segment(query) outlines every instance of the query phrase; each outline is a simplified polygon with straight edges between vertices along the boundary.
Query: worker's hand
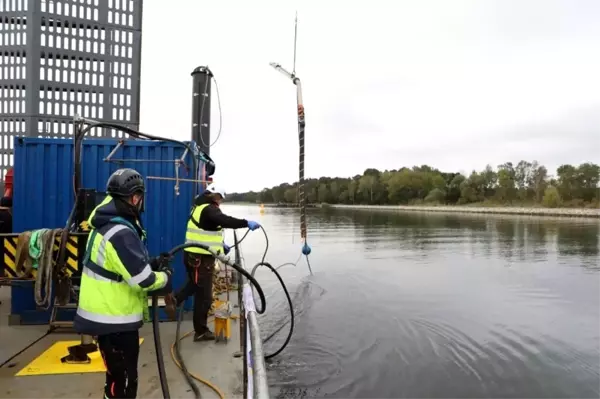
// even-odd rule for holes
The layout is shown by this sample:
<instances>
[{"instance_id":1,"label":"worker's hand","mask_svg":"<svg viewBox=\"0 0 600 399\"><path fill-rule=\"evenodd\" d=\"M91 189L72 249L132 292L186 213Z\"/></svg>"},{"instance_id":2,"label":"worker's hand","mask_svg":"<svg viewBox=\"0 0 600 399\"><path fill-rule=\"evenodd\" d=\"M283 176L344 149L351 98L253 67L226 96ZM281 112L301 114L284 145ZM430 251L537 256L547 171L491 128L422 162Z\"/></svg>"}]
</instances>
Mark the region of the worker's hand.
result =
<instances>
[{"instance_id":1,"label":"worker's hand","mask_svg":"<svg viewBox=\"0 0 600 399\"><path fill-rule=\"evenodd\" d=\"M248 221L248 228L252 231L253 231L261 227L260 224L254 221Z\"/></svg>"},{"instance_id":2,"label":"worker's hand","mask_svg":"<svg viewBox=\"0 0 600 399\"><path fill-rule=\"evenodd\" d=\"M162 265L166 265L169 266L170 260L170 255L167 253L161 253L160 255L151 259L150 262L151 269L154 271L160 271Z\"/></svg>"},{"instance_id":3,"label":"worker's hand","mask_svg":"<svg viewBox=\"0 0 600 399\"><path fill-rule=\"evenodd\" d=\"M228 255L231 249L227 244L223 242L223 246L224 254L227 255Z\"/></svg>"},{"instance_id":4,"label":"worker's hand","mask_svg":"<svg viewBox=\"0 0 600 399\"><path fill-rule=\"evenodd\" d=\"M168 277L171 277L174 272L174 270L170 265L169 263L165 263L160 266L158 271L166 273Z\"/></svg>"}]
</instances>

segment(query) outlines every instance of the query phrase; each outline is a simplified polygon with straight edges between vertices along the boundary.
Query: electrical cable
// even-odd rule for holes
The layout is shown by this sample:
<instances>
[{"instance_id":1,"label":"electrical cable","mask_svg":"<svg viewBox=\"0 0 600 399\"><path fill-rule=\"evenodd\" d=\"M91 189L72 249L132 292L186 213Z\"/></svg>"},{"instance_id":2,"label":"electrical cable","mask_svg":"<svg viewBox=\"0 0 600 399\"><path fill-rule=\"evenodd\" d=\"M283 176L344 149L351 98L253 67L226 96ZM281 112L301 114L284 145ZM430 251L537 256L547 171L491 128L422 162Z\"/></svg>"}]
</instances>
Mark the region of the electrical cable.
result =
<instances>
[{"instance_id":1,"label":"electrical cable","mask_svg":"<svg viewBox=\"0 0 600 399\"><path fill-rule=\"evenodd\" d=\"M215 139L212 144L207 144L204 140L202 134L199 135L201 143L206 147L210 148L216 144L219 139L221 135L222 129L222 110L221 106L220 95L217 81L213 73L207 65L205 69L210 78L206 80L204 90L202 96L202 102L200 112L200 123L202 123L204 111L206 100L208 93L208 89L209 79L212 79L214 82L217 95L217 100L219 112L219 130Z\"/></svg>"}]
</instances>

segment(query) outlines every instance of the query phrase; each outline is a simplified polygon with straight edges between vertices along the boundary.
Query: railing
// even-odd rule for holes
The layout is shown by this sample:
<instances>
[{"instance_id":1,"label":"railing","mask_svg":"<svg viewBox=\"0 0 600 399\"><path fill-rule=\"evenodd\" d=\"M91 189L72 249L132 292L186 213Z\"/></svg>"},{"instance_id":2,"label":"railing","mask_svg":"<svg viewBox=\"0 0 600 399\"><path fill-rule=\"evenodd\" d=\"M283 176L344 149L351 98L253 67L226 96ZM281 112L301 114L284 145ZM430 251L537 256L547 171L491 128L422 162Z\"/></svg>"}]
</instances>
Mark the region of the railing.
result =
<instances>
[{"instance_id":1,"label":"railing","mask_svg":"<svg viewBox=\"0 0 600 399\"><path fill-rule=\"evenodd\" d=\"M266 372L262 343L253 294L250 284L244 277L238 274L238 297L241 312L240 319L240 339L242 348L244 365L244 397L247 399L269 399L269 389ZM234 242L236 250L235 257L236 263L243 266L241 251L236 233L234 231Z\"/></svg>"}]
</instances>

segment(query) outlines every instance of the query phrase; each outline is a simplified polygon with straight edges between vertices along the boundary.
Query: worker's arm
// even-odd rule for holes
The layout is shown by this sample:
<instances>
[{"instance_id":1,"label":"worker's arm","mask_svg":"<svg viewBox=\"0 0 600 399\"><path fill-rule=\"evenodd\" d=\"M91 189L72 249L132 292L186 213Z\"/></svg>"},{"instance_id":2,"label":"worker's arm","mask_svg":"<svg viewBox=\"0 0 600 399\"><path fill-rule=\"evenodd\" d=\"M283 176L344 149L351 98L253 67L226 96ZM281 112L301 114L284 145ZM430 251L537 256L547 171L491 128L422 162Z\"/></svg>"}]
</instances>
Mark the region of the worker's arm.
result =
<instances>
[{"instance_id":1,"label":"worker's arm","mask_svg":"<svg viewBox=\"0 0 600 399\"><path fill-rule=\"evenodd\" d=\"M240 219L226 215L222 212L218 206L211 204L203 211L204 222L210 221L210 222L219 226L222 228L235 229L248 227L248 221L244 219Z\"/></svg>"},{"instance_id":2,"label":"worker's arm","mask_svg":"<svg viewBox=\"0 0 600 399\"><path fill-rule=\"evenodd\" d=\"M110 239L108 245L112 245L115 251L107 251L108 255L114 257L110 260L116 268L115 272L121 275L130 286L136 290L145 291L153 291L158 290L166 286L169 278L165 272L156 272L152 271L149 258L141 240L136 235L133 231L127 228L121 230Z\"/></svg>"}]
</instances>

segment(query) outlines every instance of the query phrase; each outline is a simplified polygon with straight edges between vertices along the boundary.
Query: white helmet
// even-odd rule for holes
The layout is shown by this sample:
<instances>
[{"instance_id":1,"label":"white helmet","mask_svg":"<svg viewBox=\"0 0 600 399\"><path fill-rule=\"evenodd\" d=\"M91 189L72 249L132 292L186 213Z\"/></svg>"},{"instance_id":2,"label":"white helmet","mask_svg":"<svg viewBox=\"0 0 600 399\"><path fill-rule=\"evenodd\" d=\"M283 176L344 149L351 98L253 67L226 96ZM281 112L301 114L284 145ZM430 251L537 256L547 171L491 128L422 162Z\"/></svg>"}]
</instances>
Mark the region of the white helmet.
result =
<instances>
[{"instance_id":1,"label":"white helmet","mask_svg":"<svg viewBox=\"0 0 600 399\"><path fill-rule=\"evenodd\" d=\"M224 199L225 199L226 195L225 191L220 189L220 188L213 183L212 183L208 185L205 191L210 193L222 195L220 196Z\"/></svg>"}]
</instances>

